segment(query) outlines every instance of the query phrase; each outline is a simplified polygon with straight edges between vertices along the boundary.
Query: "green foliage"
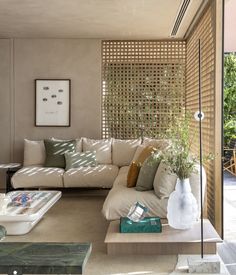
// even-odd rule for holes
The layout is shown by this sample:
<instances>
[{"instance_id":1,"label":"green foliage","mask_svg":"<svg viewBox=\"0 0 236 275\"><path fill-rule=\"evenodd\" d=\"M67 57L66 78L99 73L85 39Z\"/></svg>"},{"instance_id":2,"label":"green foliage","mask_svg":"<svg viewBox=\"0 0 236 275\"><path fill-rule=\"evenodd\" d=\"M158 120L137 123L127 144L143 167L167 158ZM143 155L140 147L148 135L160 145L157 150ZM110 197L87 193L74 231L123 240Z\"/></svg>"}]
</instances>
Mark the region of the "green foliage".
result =
<instances>
[{"instance_id":1,"label":"green foliage","mask_svg":"<svg viewBox=\"0 0 236 275\"><path fill-rule=\"evenodd\" d=\"M169 167L172 173L174 173L182 180L190 177L191 173L194 171L194 167L197 162L197 158L195 156L191 156L191 146L194 140L195 136L190 135L190 122L191 118L189 113L188 115L183 115L179 118L176 117L173 123L166 133L166 138L170 139L171 143L170 147L163 154L163 160Z\"/></svg>"},{"instance_id":2,"label":"green foliage","mask_svg":"<svg viewBox=\"0 0 236 275\"><path fill-rule=\"evenodd\" d=\"M165 137L170 140L170 144L169 148L162 153L162 157L163 161L167 164L170 169L172 173L176 174L180 180L182 180L190 177L191 173L195 171L195 166L199 161L199 157L192 154L192 146L196 138L196 134L192 133L190 125L192 115L189 113L185 114L182 114L181 117L175 117L174 121L170 128L167 131ZM203 163L213 159L213 154L208 155L203 157Z\"/></svg>"},{"instance_id":3,"label":"green foliage","mask_svg":"<svg viewBox=\"0 0 236 275\"><path fill-rule=\"evenodd\" d=\"M232 54L226 54L224 60L224 142L227 146L232 138L236 138L236 55Z\"/></svg>"}]
</instances>

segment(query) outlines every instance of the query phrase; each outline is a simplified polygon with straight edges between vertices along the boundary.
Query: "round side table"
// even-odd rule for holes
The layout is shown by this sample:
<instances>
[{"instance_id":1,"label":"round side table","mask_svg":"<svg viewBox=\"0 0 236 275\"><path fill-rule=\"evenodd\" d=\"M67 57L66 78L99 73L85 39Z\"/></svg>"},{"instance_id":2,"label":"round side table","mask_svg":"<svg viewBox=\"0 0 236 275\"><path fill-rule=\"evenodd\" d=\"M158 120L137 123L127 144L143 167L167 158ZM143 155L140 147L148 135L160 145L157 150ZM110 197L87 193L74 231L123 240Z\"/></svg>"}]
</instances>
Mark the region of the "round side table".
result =
<instances>
[{"instance_id":1,"label":"round side table","mask_svg":"<svg viewBox=\"0 0 236 275\"><path fill-rule=\"evenodd\" d=\"M13 190L11 183L11 178L15 172L21 168L21 164L19 163L10 163L6 164L0 164L0 169L5 170L6 172L6 193L7 193Z\"/></svg>"}]
</instances>

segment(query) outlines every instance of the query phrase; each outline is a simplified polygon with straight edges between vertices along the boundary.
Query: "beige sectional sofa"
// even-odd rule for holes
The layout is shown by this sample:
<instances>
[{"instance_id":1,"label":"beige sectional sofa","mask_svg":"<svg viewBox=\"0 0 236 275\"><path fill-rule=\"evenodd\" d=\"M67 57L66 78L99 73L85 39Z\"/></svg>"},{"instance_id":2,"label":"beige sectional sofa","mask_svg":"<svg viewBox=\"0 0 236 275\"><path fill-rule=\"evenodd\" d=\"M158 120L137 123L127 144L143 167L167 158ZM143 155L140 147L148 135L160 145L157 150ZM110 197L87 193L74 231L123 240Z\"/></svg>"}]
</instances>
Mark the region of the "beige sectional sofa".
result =
<instances>
[{"instance_id":1,"label":"beige sectional sofa","mask_svg":"<svg viewBox=\"0 0 236 275\"><path fill-rule=\"evenodd\" d=\"M85 138L77 139L76 151L80 152L94 150L96 153L97 165L94 167L84 167L72 168L66 171L62 168L50 167L43 167L45 159L45 150L43 141L33 141L25 140L24 151L24 167L15 173L12 179L12 186L15 188L59 188L82 187L105 188L111 188L103 206L102 212L107 220L115 220L127 215L130 208L137 200L145 205L149 208L148 216L159 216L165 219L166 215L168 197L160 199L155 193L155 190L146 191L142 192L138 191L134 188L127 188L127 177L130 165L144 147L148 145L153 145L159 150L166 148L166 141L160 140L153 140L148 138L144 138L143 145L141 145L141 139L131 140L120 140L116 139L100 140L96 140ZM190 181L192 191L198 202L200 197L199 178L199 173L196 173L191 176ZM204 186L206 183L206 177L204 171Z\"/></svg>"}]
</instances>

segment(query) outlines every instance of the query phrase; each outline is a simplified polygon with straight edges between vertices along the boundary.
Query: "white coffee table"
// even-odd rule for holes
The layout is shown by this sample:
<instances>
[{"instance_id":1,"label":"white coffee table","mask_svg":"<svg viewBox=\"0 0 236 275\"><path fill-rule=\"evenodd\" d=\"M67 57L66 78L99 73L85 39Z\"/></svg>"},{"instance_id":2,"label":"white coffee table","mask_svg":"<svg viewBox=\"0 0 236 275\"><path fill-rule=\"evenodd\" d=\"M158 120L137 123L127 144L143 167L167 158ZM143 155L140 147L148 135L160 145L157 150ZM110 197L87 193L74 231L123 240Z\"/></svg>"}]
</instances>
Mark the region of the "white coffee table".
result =
<instances>
[{"instance_id":1,"label":"white coffee table","mask_svg":"<svg viewBox=\"0 0 236 275\"><path fill-rule=\"evenodd\" d=\"M0 224L4 226L7 231L7 235L22 235L28 233L42 218L45 213L60 199L61 195L61 191L14 191L6 194L12 199L22 193L26 194L32 198L32 201L28 207L20 206L14 206L12 203L8 204L7 208L5 213L0 213Z\"/></svg>"}]
</instances>

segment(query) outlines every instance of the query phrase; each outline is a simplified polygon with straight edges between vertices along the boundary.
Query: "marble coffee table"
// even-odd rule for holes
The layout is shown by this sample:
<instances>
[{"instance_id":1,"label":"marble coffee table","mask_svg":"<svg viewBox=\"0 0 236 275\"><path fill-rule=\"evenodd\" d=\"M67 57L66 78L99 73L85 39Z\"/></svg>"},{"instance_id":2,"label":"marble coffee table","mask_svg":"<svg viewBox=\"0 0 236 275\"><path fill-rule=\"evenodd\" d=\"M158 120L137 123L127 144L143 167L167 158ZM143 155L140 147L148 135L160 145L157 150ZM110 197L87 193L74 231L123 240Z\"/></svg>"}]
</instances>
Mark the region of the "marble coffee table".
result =
<instances>
[{"instance_id":1,"label":"marble coffee table","mask_svg":"<svg viewBox=\"0 0 236 275\"><path fill-rule=\"evenodd\" d=\"M5 227L8 235L22 235L28 233L42 218L47 211L60 199L61 195L61 191L15 191L7 193L7 195L11 201L23 194L28 196L31 200L30 204L22 205L16 205L12 203L9 203L5 211L0 213L0 224Z\"/></svg>"},{"instance_id":2,"label":"marble coffee table","mask_svg":"<svg viewBox=\"0 0 236 275\"><path fill-rule=\"evenodd\" d=\"M0 274L18 275L25 274L82 274L83 270L91 252L92 245L88 243L18 243L6 243L2 242L0 248Z\"/></svg>"}]
</instances>

